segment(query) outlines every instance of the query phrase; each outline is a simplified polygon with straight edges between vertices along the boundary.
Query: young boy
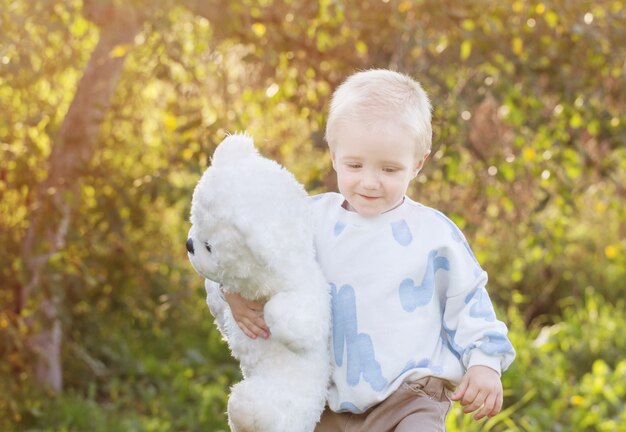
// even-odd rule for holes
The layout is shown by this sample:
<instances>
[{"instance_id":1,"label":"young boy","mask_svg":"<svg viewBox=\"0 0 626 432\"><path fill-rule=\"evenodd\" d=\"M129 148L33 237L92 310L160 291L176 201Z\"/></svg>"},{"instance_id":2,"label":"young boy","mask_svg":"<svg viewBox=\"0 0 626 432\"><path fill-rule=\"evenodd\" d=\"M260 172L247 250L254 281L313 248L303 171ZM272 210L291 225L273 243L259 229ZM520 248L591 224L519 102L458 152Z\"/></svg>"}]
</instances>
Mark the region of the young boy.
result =
<instances>
[{"instance_id":1,"label":"young boy","mask_svg":"<svg viewBox=\"0 0 626 432\"><path fill-rule=\"evenodd\" d=\"M318 261L330 285L332 297L332 341L334 370L326 409L315 431L445 431L445 420L454 400L461 402L466 413L477 411L476 419L495 415L502 408L502 387L499 374L514 360L515 352L507 337L507 327L496 318L486 290L487 275L480 267L460 230L443 214L408 198L405 193L428 157L431 146L431 108L427 95L418 83L406 75L386 70L371 70L353 74L333 94L326 134L340 194L328 193L311 198ZM263 305L228 294L226 299L241 329L250 337L271 337L262 315Z\"/></svg>"}]
</instances>

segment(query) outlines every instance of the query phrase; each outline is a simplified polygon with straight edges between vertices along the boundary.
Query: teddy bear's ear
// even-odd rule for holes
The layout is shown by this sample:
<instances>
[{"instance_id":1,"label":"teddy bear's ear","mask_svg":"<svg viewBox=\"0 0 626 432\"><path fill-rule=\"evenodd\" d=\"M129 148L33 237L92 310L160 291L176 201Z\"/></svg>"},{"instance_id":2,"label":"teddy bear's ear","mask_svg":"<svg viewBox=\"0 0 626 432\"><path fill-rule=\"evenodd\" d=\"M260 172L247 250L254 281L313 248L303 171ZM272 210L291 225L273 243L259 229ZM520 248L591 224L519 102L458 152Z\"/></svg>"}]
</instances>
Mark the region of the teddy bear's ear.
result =
<instances>
[{"instance_id":1,"label":"teddy bear's ear","mask_svg":"<svg viewBox=\"0 0 626 432\"><path fill-rule=\"evenodd\" d=\"M248 135L244 133L239 134L234 134L227 137L218 145L212 157L212 165L225 165L239 162L241 159L258 154L257 150L254 146L253 139Z\"/></svg>"}]
</instances>

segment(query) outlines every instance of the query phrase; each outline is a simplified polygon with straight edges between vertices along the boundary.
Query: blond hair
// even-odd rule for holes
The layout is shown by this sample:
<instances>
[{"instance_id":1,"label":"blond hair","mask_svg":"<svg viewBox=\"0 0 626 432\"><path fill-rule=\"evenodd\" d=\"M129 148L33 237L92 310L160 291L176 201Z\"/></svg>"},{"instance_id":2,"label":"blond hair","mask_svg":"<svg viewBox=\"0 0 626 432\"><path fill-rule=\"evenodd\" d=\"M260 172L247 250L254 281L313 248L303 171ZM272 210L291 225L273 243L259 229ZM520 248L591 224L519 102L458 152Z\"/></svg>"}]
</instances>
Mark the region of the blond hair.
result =
<instances>
[{"instance_id":1,"label":"blond hair","mask_svg":"<svg viewBox=\"0 0 626 432\"><path fill-rule=\"evenodd\" d=\"M332 150L335 144L337 131L348 124L356 122L360 126L371 127L382 123L398 122L400 126L405 128L415 141L418 158L429 152L432 144L431 105L428 96L419 83L407 75L394 71L382 69L373 69L355 73L346 79L333 93L327 122L325 138Z\"/></svg>"}]
</instances>

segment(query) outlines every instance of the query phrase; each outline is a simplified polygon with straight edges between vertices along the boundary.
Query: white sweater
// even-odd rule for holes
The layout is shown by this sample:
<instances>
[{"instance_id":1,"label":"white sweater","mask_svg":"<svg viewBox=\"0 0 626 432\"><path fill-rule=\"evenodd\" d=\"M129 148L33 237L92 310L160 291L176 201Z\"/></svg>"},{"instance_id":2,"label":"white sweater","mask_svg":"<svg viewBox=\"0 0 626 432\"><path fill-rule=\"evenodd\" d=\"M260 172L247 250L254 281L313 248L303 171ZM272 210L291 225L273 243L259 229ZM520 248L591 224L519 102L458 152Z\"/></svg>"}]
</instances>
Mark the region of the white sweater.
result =
<instances>
[{"instance_id":1,"label":"white sweater","mask_svg":"<svg viewBox=\"0 0 626 432\"><path fill-rule=\"evenodd\" d=\"M404 382L430 375L444 379L457 386L468 367L475 365L484 365L500 372L508 367L515 357L515 352L507 337L507 327L497 319L485 287L488 277L480 267L460 230L442 213L406 198L399 207L376 217L365 217L342 208L344 198L335 192L311 197L316 243L317 257L332 292L333 348L334 372L329 394L329 406L334 411L362 412L385 399Z\"/></svg>"}]
</instances>

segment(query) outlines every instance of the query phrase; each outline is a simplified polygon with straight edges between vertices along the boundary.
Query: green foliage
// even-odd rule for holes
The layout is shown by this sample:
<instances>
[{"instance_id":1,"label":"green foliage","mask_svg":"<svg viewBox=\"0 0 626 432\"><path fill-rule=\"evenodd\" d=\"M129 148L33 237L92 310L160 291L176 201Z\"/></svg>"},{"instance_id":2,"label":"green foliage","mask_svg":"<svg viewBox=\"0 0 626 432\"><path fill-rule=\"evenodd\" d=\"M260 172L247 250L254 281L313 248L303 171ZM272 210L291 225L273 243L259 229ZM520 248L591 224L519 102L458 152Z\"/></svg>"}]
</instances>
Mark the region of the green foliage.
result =
<instances>
[{"instance_id":1,"label":"green foliage","mask_svg":"<svg viewBox=\"0 0 626 432\"><path fill-rule=\"evenodd\" d=\"M626 340L623 298L626 294L626 209L623 204L626 180L625 10L622 0L495 2L388 1L226 1L19 1L0 1L0 245L0 430L105 430L160 431L227 430L224 414L228 388L240 378L237 366L220 339L203 302L201 282L187 262L184 248L191 191L223 134L247 128L265 155L283 162L313 194L335 188L323 134L329 96L336 85L357 68L390 67L412 74L424 84L434 105L434 152L409 193L416 199L445 211L461 226L490 277L490 294L507 316L518 358L504 377L506 408L498 417L477 423L455 408L448 423L449 430L554 430L617 431L626 421L623 407ZM39 202L36 189L49 174L50 155L84 69L114 6L123 4L141 13L146 23L132 45L116 46L111 56L128 56L111 106L99 128L97 152L82 173L64 247L49 258L39 289L21 310L18 297L27 277L21 255L24 237ZM52 294L61 300L65 391L56 397L39 388L32 372L34 355L28 345L34 309L43 296Z\"/></svg>"},{"instance_id":2,"label":"green foliage","mask_svg":"<svg viewBox=\"0 0 626 432\"><path fill-rule=\"evenodd\" d=\"M39 392L30 380L23 381L20 388L12 388L10 401L0 397L0 429L9 431L14 430L78 431L87 430L164 431L227 430L224 416L228 387L241 378L236 362L230 357L227 349L212 321L200 292L194 292L191 298L165 300L155 309L168 311L167 320L151 316L143 323L133 323L121 316L129 312L110 310L105 322L99 314L87 314L72 334L73 340L65 344L64 367L72 373L66 375L66 391L61 397Z\"/></svg>"},{"instance_id":3,"label":"green foliage","mask_svg":"<svg viewBox=\"0 0 626 432\"><path fill-rule=\"evenodd\" d=\"M615 304L609 303L593 290L588 290L582 299L569 298L562 317L553 325L527 329L517 311L513 308L509 309L510 338L517 351L517 357L511 368L503 376L503 384L505 391L505 406L502 412L490 419L477 422L462 413L461 407L457 403L448 421L448 430L453 431L536 431L559 430L594 431L618 431L626 422L626 408L623 403L626 397L626 335L621 331L626 325L623 300Z\"/></svg>"}]
</instances>

